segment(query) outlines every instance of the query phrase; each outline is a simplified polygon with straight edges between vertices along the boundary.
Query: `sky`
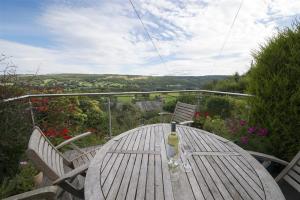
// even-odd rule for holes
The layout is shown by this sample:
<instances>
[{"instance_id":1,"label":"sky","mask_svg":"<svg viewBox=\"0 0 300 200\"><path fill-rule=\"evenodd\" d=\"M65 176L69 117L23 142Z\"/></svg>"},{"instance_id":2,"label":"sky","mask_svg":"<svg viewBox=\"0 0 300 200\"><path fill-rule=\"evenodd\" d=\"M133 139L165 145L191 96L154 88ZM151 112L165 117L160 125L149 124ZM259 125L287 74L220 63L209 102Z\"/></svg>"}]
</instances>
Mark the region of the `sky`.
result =
<instances>
[{"instance_id":1,"label":"sky","mask_svg":"<svg viewBox=\"0 0 300 200\"><path fill-rule=\"evenodd\" d=\"M9 57L9 62L13 62L17 67L17 73L33 74L76 73L99 74L169 75L191 75L195 76L210 75L228 75L236 73L244 74L250 67L253 52L255 52L282 28L289 26L296 18L300 19L300 0L132 0L133 3L158 51L154 47L132 7L129 0L0 0L0 53Z\"/></svg>"}]
</instances>

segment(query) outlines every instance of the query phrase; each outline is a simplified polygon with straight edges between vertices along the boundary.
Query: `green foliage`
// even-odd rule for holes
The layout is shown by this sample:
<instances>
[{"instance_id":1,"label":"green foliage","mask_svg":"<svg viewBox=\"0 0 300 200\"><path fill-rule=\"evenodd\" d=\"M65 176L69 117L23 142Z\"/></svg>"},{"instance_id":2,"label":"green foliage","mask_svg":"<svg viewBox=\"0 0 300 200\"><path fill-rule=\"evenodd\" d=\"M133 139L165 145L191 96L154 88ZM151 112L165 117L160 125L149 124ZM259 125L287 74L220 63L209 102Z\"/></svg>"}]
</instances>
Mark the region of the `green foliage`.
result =
<instances>
[{"instance_id":1,"label":"green foliage","mask_svg":"<svg viewBox=\"0 0 300 200\"><path fill-rule=\"evenodd\" d=\"M216 134L226 138L228 138L228 131L224 120L217 116L215 117L207 117L204 123L203 128L203 129Z\"/></svg>"},{"instance_id":2,"label":"green foliage","mask_svg":"<svg viewBox=\"0 0 300 200\"><path fill-rule=\"evenodd\" d=\"M266 45L261 46L260 50L254 53L254 66L251 70L249 76L250 81L248 91L256 96L250 99L251 108L251 117L252 121L268 128L271 132L270 141L267 145L271 145L268 153L278 156L285 159L291 159L300 149L300 74L300 25L297 21L292 28L287 28L281 31L274 37L270 39Z\"/></svg>"},{"instance_id":3,"label":"green foliage","mask_svg":"<svg viewBox=\"0 0 300 200\"><path fill-rule=\"evenodd\" d=\"M86 118L84 126L88 129L95 129L97 133L107 133L108 131L108 118L107 113L101 110L101 107L99 101L95 100L90 100L92 99L85 98L80 104L81 109L82 107L83 113L88 117Z\"/></svg>"},{"instance_id":4,"label":"green foliage","mask_svg":"<svg viewBox=\"0 0 300 200\"><path fill-rule=\"evenodd\" d=\"M226 118L230 116L230 111L231 113L232 107L233 107L231 103L227 97L215 96L211 96L206 99L206 107L207 113L208 111L210 115L218 115L222 117L222 118Z\"/></svg>"},{"instance_id":5,"label":"green foliage","mask_svg":"<svg viewBox=\"0 0 300 200\"><path fill-rule=\"evenodd\" d=\"M241 76L237 73L234 74L234 75L225 79L226 80L213 81L209 83L204 86L204 89L220 91L233 92L244 93L246 90L248 83L248 79L246 75Z\"/></svg>"},{"instance_id":6,"label":"green foliage","mask_svg":"<svg viewBox=\"0 0 300 200\"><path fill-rule=\"evenodd\" d=\"M28 191L33 189L34 188L34 184L33 175L37 173L36 169L29 163L26 164L26 165L18 167L20 172L16 174L13 178L5 178L1 184L0 185L0 199L10 196Z\"/></svg>"}]
</instances>

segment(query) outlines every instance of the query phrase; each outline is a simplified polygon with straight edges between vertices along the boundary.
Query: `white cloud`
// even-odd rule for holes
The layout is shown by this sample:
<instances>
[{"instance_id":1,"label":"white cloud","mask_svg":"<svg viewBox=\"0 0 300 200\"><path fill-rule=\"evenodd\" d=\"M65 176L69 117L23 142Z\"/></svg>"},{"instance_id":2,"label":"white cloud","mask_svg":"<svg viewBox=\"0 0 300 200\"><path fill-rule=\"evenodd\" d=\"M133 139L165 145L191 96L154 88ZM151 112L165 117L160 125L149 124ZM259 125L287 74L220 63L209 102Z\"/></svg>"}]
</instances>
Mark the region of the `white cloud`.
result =
<instances>
[{"instance_id":1,"label":"white cloud","mask_svg":"<svg viewBox=\"0 0 300 200\"><path fill-rule=\"evenodd\" d=\"M106 1L99 4L98 0L86 6L63 3L48 6L38 19L38 23L47 30L52 37L51 47L44 48L0 40L0 44L5 54L14 56L14 62L19 66L19 73L33 73L39 65L41 67L39 73L111 73L134 74L169 74L182 75L231 74L237 71L243 73L248 70L251 60L251 52L256 49L270 37L276 33L276 27L280 25L275 19L281 19L300 14L300 1L294 0L263 0L244 1L220 58L220 49L224 41L240 3L240 0L215 1L204 1L186 0L182 1L160 0L147 0L133 1L148 29L155 40L161 54L166 62L166 66L160 63L158 57L128 1L116 1Z\"/></svg>"}]
</instances>

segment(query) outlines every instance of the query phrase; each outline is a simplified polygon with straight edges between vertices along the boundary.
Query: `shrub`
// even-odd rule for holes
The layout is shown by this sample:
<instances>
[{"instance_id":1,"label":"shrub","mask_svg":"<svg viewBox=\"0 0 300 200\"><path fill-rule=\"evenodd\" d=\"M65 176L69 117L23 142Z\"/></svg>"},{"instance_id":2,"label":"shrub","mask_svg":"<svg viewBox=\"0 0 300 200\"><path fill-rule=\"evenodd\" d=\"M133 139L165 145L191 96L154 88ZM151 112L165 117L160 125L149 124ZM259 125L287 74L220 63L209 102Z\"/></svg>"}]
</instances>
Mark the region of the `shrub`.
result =
<instances>
[{"instance_id":1,"label":"shrub","mask_svg":"<svg viewBox=\"0 0 300 200\"><path fill-rule=\"evenodd\" d=\"M255 123L268 128L272 133L270 136L270 141L267 145L273 145L269 148L269 153L280 157L284 159L291 159L300 149L300 63L300 25L297 21L292 27L280 31L276 36L272 38L256 52L254 54L254 66L250 71L249 76L249 92L256 96L250 99L251 109L251 120Z\"/></svg>"},{"instance_id":2,"label":"shrub","mask_svg":"<svg viewBox=\"0 0 300 200\"><path fill-rule=\"evenodd\" d=\"M212 115L218 115L222 117L222 118L226 118L230 116L230 113L232 109L232 105L227 97L211 96L212 97L208 97L206 101L206 106L205 106L207 111Z\"/></svg>"}]
</instances>

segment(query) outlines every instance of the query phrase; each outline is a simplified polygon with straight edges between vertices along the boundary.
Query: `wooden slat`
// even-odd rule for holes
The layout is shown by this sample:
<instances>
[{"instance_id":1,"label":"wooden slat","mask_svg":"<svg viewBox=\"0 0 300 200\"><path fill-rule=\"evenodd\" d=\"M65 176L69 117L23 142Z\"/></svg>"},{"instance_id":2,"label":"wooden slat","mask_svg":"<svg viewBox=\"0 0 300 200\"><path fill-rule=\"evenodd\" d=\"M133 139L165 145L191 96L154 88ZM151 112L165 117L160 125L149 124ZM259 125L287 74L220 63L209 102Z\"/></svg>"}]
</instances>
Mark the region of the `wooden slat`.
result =
<instances>
[{"instance_id":1,"label":"wooden slat","mask_svg":"<svg viewBox=\"0 0 300 200\"><path fill-rule=\"evenodd\" d=\"M137 199L145 199L146 191L147 175L148 165L149 159L149 155L145 154L143 154L142 158L142 162L140 172L140 176L137 189L136 198ZM150 128L146 129L146 136L144 146L144 150L150 150Z\"/></svg>"},{"instance_id":2,"label":"wooden slat","mask_svg":"<svg viewBox=\"0 0 300 200\"><path fill-rule=\"evenodd\" d=\"M299 174L300 174L300 167L297 165L296 165L292 168Z\"/></svg>"},{"instance_id":3,"label":"wooden slat","mask_svg":"<svg viewBox=\"0 0 300 200\"><path fill-rule=\"evenodd\" d=\"M211 193L216 200L223 199L223 198L218 188L214 182L214 181L209 174L209 173L203 164L199 156L193 156L196 162L198 168L201 172L203 177L211 192Z\"/></svg>"},{"instance_id":4,"label":"wooden slat","mask_svg":"<svg viewBox=\"0 0 300 200\"><path fill-rule=\"evenodd\" d=\"M212 151L212 149L201 136L200 133L193 131L195 130L189 130L191 131L191 135L197 142L199 146L200 144L204 147L206 151Z\"/></svg>"},{"instance_id":5,"label":"wooden slat","mask_svg":"<svg viewBox=\"0 0 300 200\"><path fill-rule=\"evenodd\" d=\"M196 151L192 152L192 155L205 156L240 156L240 154L235 152L211 152L213 151L209 152Z\"/></svg>"},{"instance_id":6,"label":"wooden slat","mask_svg":"<svg viewBox=\"0 0 300 200\"><path fill-rule=\"evenodd\" d=\"M248 200L252 199L247 193L244 189L237 181L227 169L226 167L223 167L218 164L214 159L212 156L206 156L207 159L217 174L220 178L227 189L230 193L233 199L241 199Z\"/></svg>"},{"instance_id":7,"label":"wooden slat","mask_svg":"<svg viewBox=\"0 0 300 200\"><path fill-rule=\"evenodd\" d=\"M44 148L45 140L42 136L39 142L38 148L38 152L41 158L44 160L43 153Z\"/></svg>"},{"instance_id":8,"label":"wooden slat","mask_svg":"<svg viewBox=\"0 0 300 200\"><path fill-rule=\"evenodd\" d=\"M283 179L296 189L299 193L300 191L300 184L297 182L288 174L289 175L285 175Z\"/></svg>"},{"instance_id":9,"label":"wooden slat","mask_svg":"<svg viewBox=\"0 0 300 200\"><path fill-rule=\"evenodd\" d=\"M290 175L288 176L291 176L298 184L299 186L300 184L300 175L293 170L290 170L288 174Z\"/></svg>"},{"instance_id":10,"label":"wooden slat","mask_svg":"<svg viewBox=\"0 0 300 200\"><path fill-rule=\"evenodd\" d=\"M127 168L130 156L130 154L121 154L119 155L123 155L123 157L116 174L115 173L115 177L113 183L112 183L107 195L106 199L109 200L115 200L117 196L119 190ZM134 143L135 144L138 133L139 132L134 132L128 144L129 145L124 146L124 148L128 149L128 150L133 148Z\"/></svg>"},{"instance_id":11,"label":"wooden slat","mask_svg":"<svg viewBox=\"0 0 300 200\"><path fill-rule=\"evenodd\" d=\"M211 165L204 156L200 156L200 158L206 169L214 181L214 182L219 190L223 198L227 200L228 199L233 199L229 193L219 177L214 170Z\"/></svg>"},{"instance_id":12,"label":"wooden slat","mask_svg":"<svg viewBox=\"0 0 300 200\"><path fill-rule=\"evenodd\" d=\"M154 156L153 154L149 154L148 168L147 173L146 193L146 200L154 200L155 194L155 171L154 160ZM154 127L150 127L150 138L149 149L150 151L154 151L155 145L155 136Z\"/></svg>"},{"instance_id":13,"label":"wooden slat","mask_svg":"<svg viewBox=\"0 0 300 200\"><path fill-rule=\"evenodd\" d=\"M150 150L111 150L106 153L109 153L125 154L147 154L156 155L160 155L160 151Z\"/></svg>"},{"instance_id":14,"label":"wooden slat","mask_svg":"<svg viewBox=\"0 0 300 200\"><path fill-rule=\"evenodd\" d=\"M235 156L230 156L228 157L227 157L229 161L229 162L236 163L244 172L245 173L262 189L263 189L263 185L262 187L261 182L260 180L255 172L250 170L245 166L243 162L242 162Z\"/></svg>"},{"instance_id":15,"label":"wooden slat","mask_svg":"<svg viewBox=\"0 0 300 200\"><path fill-rule=\"evenodd\" d=\"M161 156L160 154L154 156L155 162L155 199L164 199L163 183L162 176L162 165ZM155 141L155 151L160 151L162 147L161 148L162 142L162 134L159 130L158 126L156 126L154 127ZM156 146L159 145L161 146Z\"/></svg>"},{"instance_id":16,"label":"wooden slat","mask_svg":"<svg viewBox=\"0 0 300 200\"><path fill-rule=\"evenodd\" d=\"M101 179L103 176L102 188L105 197L106 196L107 196L110 189L112 185L116 175L119 169L123 159L124 155L125 154L117 154L117 156L115 162L111 163L111 165L109 165L105 166L109 169L109 173L107 174L102 173L101 175ZM127 148L130 141L133 134L130 134L126 139L126 140L124 144L125 147L122 148Z\"/></svg>"},{"instance_id":17,"label":"wooden slat","mask_svg":"<svg viewBox=\"0 0 300 200\"><path fill-rule=\"evenodd\" d=\"M131 180L132 174L136 159L137 154L133 154L128 156L130 157L125 171L124 174L121 185L120 186L117 197L116 199L118 200L125 199L125 198L127 194L129 184ZM132 146L133 151L137 150L140 145L141 134L140 131L135 135L137 135L136 140L134 143L133 148Z\"/></svg>"},{"instance_id":18,"label":"wooden slat","mask_svg":"<svg viewBox=\"0 0 300 200\"><path fill-rule=\"evenodd\" d=\"M137 154L135 164L133 169L131 181L130 181L128 190L126 198L128 200L135 199L136 195L137 188L140 176L140 172L142 160L143 155L141 154ZM146 134L142 129L140 134L141 136L139 137L141 137L139 145L138 150L143 150L145 142Z\"/></svg>"},{"instance_id":19,"label":"wooden slat","mask_svg":"<svg viewBox=\"0 0 300 200\"><path fill-rule=\"evenodd\" d=\"M101 178L101 185L103 185L107 177L110 173L110 171L114 168L111 168L115 165L116 161L117 163L120 162L121 157L117 160L119 154L110 154L112 153L108 154L112 156L109 157L109 160L105 163L102 162L101 169L102 167ZM125 136L125 137L121 139L118 143L119 145L116 146L116 149L120 149L124 147L123 146L128 139L129 136Z\"/></svg>"},{"instance_id":20,"label":"wooden slat","mask_svg":"<svg viewBox=\"0 0 300 200\"><path fill-rule=\"evenodd\" d=\"M218 157L229 170L233 175L240 183L250 194L248 195L255 197L254 199L264 199L264 193L258 185L244 173L242 172L236 164L231 164L225 157L221 156L219 157L218 155Z\"/></svg>"}]
</instances>

